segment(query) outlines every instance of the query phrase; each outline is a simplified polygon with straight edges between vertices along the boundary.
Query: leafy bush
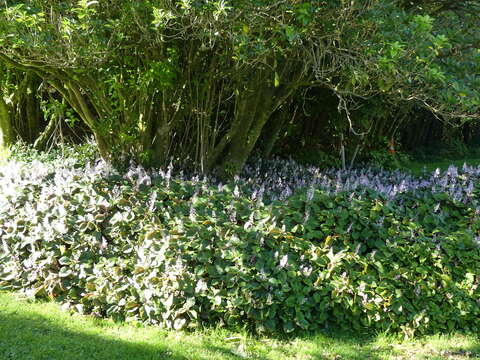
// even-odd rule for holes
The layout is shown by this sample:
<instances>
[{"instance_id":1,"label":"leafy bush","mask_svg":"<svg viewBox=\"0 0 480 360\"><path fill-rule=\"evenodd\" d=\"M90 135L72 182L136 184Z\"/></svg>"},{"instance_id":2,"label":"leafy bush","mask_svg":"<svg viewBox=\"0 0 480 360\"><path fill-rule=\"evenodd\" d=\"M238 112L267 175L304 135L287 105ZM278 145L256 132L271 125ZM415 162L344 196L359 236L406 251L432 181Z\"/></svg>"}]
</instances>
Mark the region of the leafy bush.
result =
<instances>
[{"instance_id":1,"label":"leafy bush","mask_svg":"<svg viewBox=\"0 0 480 360\"><path fill-rule=\"evenodd\" d=\"M0 288L23 290L33 296L57 298L67 307L80 312L163 325L176 329L212 323L230 326L246 326L258 332L290 333L296 331L311 331L328 326L379 329L408 334L459 329L478 331L480 295L478 189L480 170L466 167L460 171L451 167L444 175L435 173L429 178L412 178L399 172L347 171L320 172L314 168L304 168L286 160L248 166L243 176L228 184L172 172L172 168L151 172L135 166L122 175L103 163L78 168L60 158L49 163L12 161L0 168Z\"/></svg>"},{"instance_id":2,"label":"leafy bush","mask_svg":"<svg viewBox=\"0 0 480 360\"><path fill-rule=\"evenodd\" d=\"M394 134L405 135L405 120L420 109L451 124L459 125L477 118L480 108L480 64L478 51L478 1L458 1L451 7L448 1L421 2L382 0L360 1L253 1L249 0L115 1L66 1L25 0L5 2L0 11L0 74L2 125L5 143L12 143L16 137L9 134L19 125L37 145L44 144L48 133L30 135L32 123L39 130L46 125L30 116L32 102L50 121L52 130L56 120L65 118L70 109L94 137L99 151L106 160L120 155L132 157L146 165L163 165L170 156L182 159L190 157L197 169L227 177L239 173L250 155L267 143L270 150L282 150L275 142L278 137L291 137L294 150L301 144L320 144L333 153L337 152L341 134L352 145ZM301 125L301 117L311 115L310 121ZM331 156L325 154L324 161L334 162ZM366 138L353 135L365 132ZM429 135L429 127L420 132ZM421 135L412 145L420 144Z\"/></svg>"},{"instance_id":3,"label":"leafy bush","mask_svg":"<svg viewBox=\"0 0 480 360\"><path fill-rule=\"evenodd\" d=\"M385 150L374 150L369 152L364 158L362 163L372 168L389 170L393 170L397 169L402 170L407 170L409 162L411 161L409 156L402 152L397 152L393 154Z\"/></svg>"},{"instance_id":4,"label":"leafy bush","mask_svg":"<svg viewBox=\"0 0 480 360\"><path fill-rule=\"evenodd\" d=\"M60 163L64 160L71 164L75 163L78 166L85 166L86 163L95 161L99 156L98 152L92 139L82 144L74 145L61 145L54 147L48 151L39 151L28 144L20 141L8 147L5 158L9 158L13 161L28 162L37 161L44 164L49 163Z\"/></svg>"}]
</instances>

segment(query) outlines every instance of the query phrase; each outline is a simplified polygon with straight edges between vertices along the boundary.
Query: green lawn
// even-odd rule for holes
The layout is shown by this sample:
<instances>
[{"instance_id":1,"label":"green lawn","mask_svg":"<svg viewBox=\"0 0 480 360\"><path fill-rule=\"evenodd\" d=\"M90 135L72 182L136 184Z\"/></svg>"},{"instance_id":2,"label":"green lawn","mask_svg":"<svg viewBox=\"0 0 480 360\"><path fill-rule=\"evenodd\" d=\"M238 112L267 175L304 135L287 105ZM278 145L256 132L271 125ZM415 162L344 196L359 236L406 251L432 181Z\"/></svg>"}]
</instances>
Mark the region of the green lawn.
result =
<instances>
[{"instance_id":1,"label":"green lawn","mask_svg":"<svg viewBox=\"0 0 480 360\"><path fill-rule=\"evenodd\" d=\"M425 170L428 173L432 173L435 169L439 168L441 171L445 171L450 165L454 165L457 167L461 168L465 163L470 166L480 166L480 158L466 158L462 159L453 159L455 160L448 159L444 160L424 161L413 161L408 165L408 169L415 175L422 175Z\"/></svg>"},{"instance_id":2,"label":"green lawn","mask_svg":"<svg viewBox=\"0 0 480 360\"><path fill-rule=\"evenodd\" d=\"M68 314L61 311L56 303L32 302L13 293L0 293L0 360L31 360L69 360L73 359L104 360L122 359L135 360L157 359L162 360L203 360L227 359L290 360L324 359L337 360L356 359L361 360L406 359L480 359L480 337L460 335L450 336L436 336L405 341L384 336L372 337L348 334L320 335L281 341L267 338L252 338L244 334L232 333L222 330L197 331L192 333L169 331L156 328L130 324L117 324L111 321L95 319L90 317Z\"/></svg>"}]
</instances>

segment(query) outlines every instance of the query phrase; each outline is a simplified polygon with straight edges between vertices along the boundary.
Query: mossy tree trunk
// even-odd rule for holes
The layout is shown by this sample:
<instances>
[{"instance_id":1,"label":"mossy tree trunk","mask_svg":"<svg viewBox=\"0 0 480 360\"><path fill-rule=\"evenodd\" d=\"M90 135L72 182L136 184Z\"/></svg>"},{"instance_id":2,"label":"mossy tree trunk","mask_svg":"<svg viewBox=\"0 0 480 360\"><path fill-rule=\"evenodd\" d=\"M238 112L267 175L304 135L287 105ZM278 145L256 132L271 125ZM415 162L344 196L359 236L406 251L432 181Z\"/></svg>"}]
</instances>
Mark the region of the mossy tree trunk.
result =
<instances>
[{"instance_id":1,"label":"mossy tree trunk","mask_svg":"<svg viewBox=\"0 0 480 360\"><path fill-rule=\"evenodd\" d=\"M8 106L2 96L0 96L0 148L6 147L13 143L13 134L11 120L10 111Z\"/></svg>"},{"instance_id":2,"label":"mossy tree trunk","mask_svg":"<svg viewBox=\"0 0 480 360\"><path fill-rule=\"evenodd\" d=\"M280 110L275 112L271 117L264 129L263 141L262 148L262 156L265 160L271 157L276 144L280 136L281 130L284 128L288 121L288 119L292 117L290 113L283 107ZM293 118L295 115L294 111Z\"/></svg>"},{"instance_id":3,"label":"mossy tree trunk","mask_svg":"<svg viewBox=\"0 0 480 360\"><path fill-rule=\"evenodd\" d=\"M280 65L273 69L268 67L258 70L242 88L237 89L234 116L229 130L222 138L210 159L210 167L216 171L220 177L227 178L238 174L243 167L257 144L263 129L272 116L291 96L293 92L301 86L301 82L305 77L305 69L293 61L284 60Z\"/></svg>"},{"instance_id":4,"label":"mossy tree trunk","mask_svg":"<svg viewBox=\"0 0 480 360\"><path fill-rule=\"evenodd\" d=\"M21 79L15 93L14 99L15 105L15 113L13 121L15 125L15 129L19 137L27 143L34 143L42 131L45 125L44 123L43 115L40 108L40 101L38 91L38 89L41 83L41 79L30 71L25 73L19 73L18 78Z\"/></svg>"}]
</instances>

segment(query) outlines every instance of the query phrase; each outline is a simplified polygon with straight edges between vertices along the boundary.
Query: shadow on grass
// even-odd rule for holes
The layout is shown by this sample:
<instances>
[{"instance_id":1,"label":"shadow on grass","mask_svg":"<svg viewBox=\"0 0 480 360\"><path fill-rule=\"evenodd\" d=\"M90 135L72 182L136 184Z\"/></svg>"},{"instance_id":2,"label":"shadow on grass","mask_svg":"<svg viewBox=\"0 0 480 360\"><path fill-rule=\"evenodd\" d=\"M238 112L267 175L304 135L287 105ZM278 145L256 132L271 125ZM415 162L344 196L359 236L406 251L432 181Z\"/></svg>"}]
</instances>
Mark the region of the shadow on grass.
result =
<instances>
[{"instance_id":1,"label":"shadow on grass","mask_svg":"<svg viewBox=\"0 0 480 360\"><path fill-rule=\"evenodd\" d=\"M315 345L315 350L309 351L312 360L360 360L380 360L385 359L375 346L376 337L368 334L354 333L351 331L335 330L333 331L323 332L303 338Z\"/></svg>"},{"instance_id":2,"label":"shadow on grass","mask_svg":"<svg viewBox=\"0 0 480 360\"><path fill-rule=\"evenodd\" d=\"M70 327L67 321L65 326L55 320L34 312L24 314L17 311L4 311L0 306L0 360L117 360L231 360L250 359L255 360L294 359L317 360L362 360L409 359L397 353L391 353L389 344L377 346L375 336L364 335L356 333L334 331L282 341L268 339L247 343L245 349L233 344L201 334L202 339L194 339L195 333L191 336L180 332L178 337L167 335L176 333L158 331L159 340L154 342L137 338L131 340L114 338L113 333L102 335L103 322L99 321L93 330L91 325L87 326L85 332L77 325ZM480 354L480 344L473 344L465 347L448 349L442 354L453 359L470 359ZM442 358L439 352L430 353L432 359ZM72 323L77 322L78 318L72 317Z\"/></svg>"},{"instance_id":3,"label":"shadow on grass","mask_svg":"<svg viewBox=\"0 0 480 360\"><path fill-rule=\"evenodd\" d=\"M219 359L241 359L232 353L228 347L206 347L188 343L183 343L180 339L169 347L167 339L159 339L158 343L154 345L144 342L137 342L119 339L113 339L97 334L90 334L64 328L45 317L37 314L29 316L20 315L15 312L10 313L0 312L0 360L113 360L119 359L138 360L184 360L189 359L208 360L212 358ZM159 336L163 335L159 331Z\"/></svg>"},{"instance_id":4,"label":"shadow on grass","mask_svg":"<svg viewBox=\"0 0 480 360\"><path fill-rule=\"evenodd\" d=\"M183 360L188 358L179 354L172 354L168 348L159 346L154 348L146 344L133 343L105 338L99 336L86 334L62 328L56 324L41 316L24 317L14 313L0 313L0 359L5 360L13 359L18 360L63 359L68 360L79 359L96 359L100 360L113 359L162 359Z\"/></svg>"},{"instance_id":5,"label":"shadow on grass","mask_svg":"<svg viewBox=\"0 0 480 360\"><path fill-rule=\"evenodd\" d=\"M459 332L451 339L448 334L443 336L439 334L402 341L400 337L386 337L336 330L322 335L318 334L309 338L312 343L316 344L317 350L308 352L311 356L311 360L388 360L424 360L428 359L437 360L451 359L449 360L463 360L476 359L480 360L480 341L475 341L473 337L468 337L468 342ZM326 350L322 351L318 348L323 346ZM436 340L439 335L441 341ZM474 337L478 340L478 335Z\"/></svg>"},{"instance_id":6,"label":"shadow on grass","mask_svg":"<svg viewBox=\"0 0 480 360\"><path fill-rule=\"evenodd\" d=\"M285 359L291 358L319 360L338 358L345 359L364 359L379 360L368 347L362 348L355 339L347 339L340 337L336 339L321 335L305 338L306 341L318 341L313 348L296 347L285 346L285 353L283 349L270 353L268 344L254 351L236 352L236 345L207 340L193 343L181 339L188 339L180 336L178 340L161 339L155 344L145 342L131 341L104 336L102 334L85 332L69 329L42 315L33 313L27 314L20 314L15 311L1 311L0 316L0 360L9 360L112 360L117 359L140 360L208 360L212 359L233 360L244 358L262 360L278 359L280 354ZM323 351L327 347L333 347L337 351ZM297 357L296 350L301 352L302 357ZM72 322L78 321L72 317ZM96 330L101 329L101 324Z\"/></svg>"},{"instance_id":7,"label":"shadow on grass","mask_svg":"<svg viewBox=\"0 0 480 360\"><path fill-rule=\"evenodd\" d=\"M480 342L476 344L469 346L467 346L459 350L451 350L451 353L454 353L460 356L462 356L466 359L480 359Z\"/></svg>"}]
</instances>

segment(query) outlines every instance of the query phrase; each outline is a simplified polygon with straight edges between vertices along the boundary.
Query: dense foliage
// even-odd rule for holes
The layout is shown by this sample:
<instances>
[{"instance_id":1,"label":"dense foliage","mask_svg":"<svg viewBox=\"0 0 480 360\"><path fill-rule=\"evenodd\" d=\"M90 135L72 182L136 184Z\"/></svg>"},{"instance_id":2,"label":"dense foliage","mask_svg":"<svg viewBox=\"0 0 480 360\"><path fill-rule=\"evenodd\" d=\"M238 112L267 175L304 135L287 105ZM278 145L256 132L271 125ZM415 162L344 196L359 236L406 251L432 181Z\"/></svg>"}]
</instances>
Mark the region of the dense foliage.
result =
<instances>
[{"instance_id":1,"label":"dense foliage","mask_svg":"<svg viewBox=\"0 0 480 360\"><path fill-rule=\"evenodd\" d=\"M48 109L59 103L74 113L94 135L100 152L105 159L132 158L145 165L166 165L170 157L191 160L191 166L204 173L217 172L225 178L239 173L255 148L263 148L265 157L275 152L278 137L293 131L306 102L305 95L313 88L319 90L311 101L323 115L321 121L315 117L307 121L311 126L319 122L316 140L332 153L340 147L350 147L348 157L354 158L358 151L369 146L382 146L385 139L396 138L408 119L422 108L449 124L459 124L478 117L479 101L478 1L436 2L381 0L368 1L310 0L255 1L247 0L226 1L156 0L138 2L126 0L54 2L42 0L10 1L0 8L0 72L11 74L0 78L0 86L4 94L0 99L0 138L7 144L16 140L11 134L16 122L34 124L38 136L40 127L56 123L50 119L39 121L14 111L24 103L11 95L26 92L31 103L47 89ZM301 141L309 140L310 134L301 134Z\"/></svg>"},{"instance_id":2,"label":"dense foliage","mask_svg":"<svg viewBox=\"0 0 480 360\"><path fill-rule=\"evenodd\" d=\"M413 178L399 172L349 171L324 172L279 160L247 167L242 175L228 184L175 171L171 167L162 171L150 171L134 164L126 173L119 173L103 162L84 165L84 157L62 156L38 159L30 153L16 149L17 160L0 166L0 288L21 290L32 296L56 298L74 311L165 325L176 329L214 323L230 326L244 326L259 332L277 332L312 331L330 326L377 329L414 334L458 329L478 331L480 261L478 184L480 168L449 169L445 174L436 173L422 178Z\"/></svg>"},{"instance_id":3,"label":"dense foliage","mask_svg":"<svg viewBox=\"0 0 480 360\"><path fill-rule=\"evenodd\" d=\"M480 140L479 127L472 121L479 118L480 102L479 1L333 0L210 0L88 1L4 0L0 9L0 276L0 288L22 290L34 296L53 297L79 312L137 320L178 329L209 324L244 326L257 332L284 333L314 330L331 326L377 329L410 334L459 329L478 331L480 261L480 168L453 168L421 177L382 170L382 166L398 167L404 156L397 151L404 141L409 148L432 144L427 138L439 138L454 152ZM89 145L40 154L15 144L20 139L41 150L68 140L83 141L85 135L92 135L101 161ZM343 170L325 170L271 157L276 154L320 165L340 165ZM376 167L352 169L357 160L372 160Z\"/></svg>"}]
</instances>

